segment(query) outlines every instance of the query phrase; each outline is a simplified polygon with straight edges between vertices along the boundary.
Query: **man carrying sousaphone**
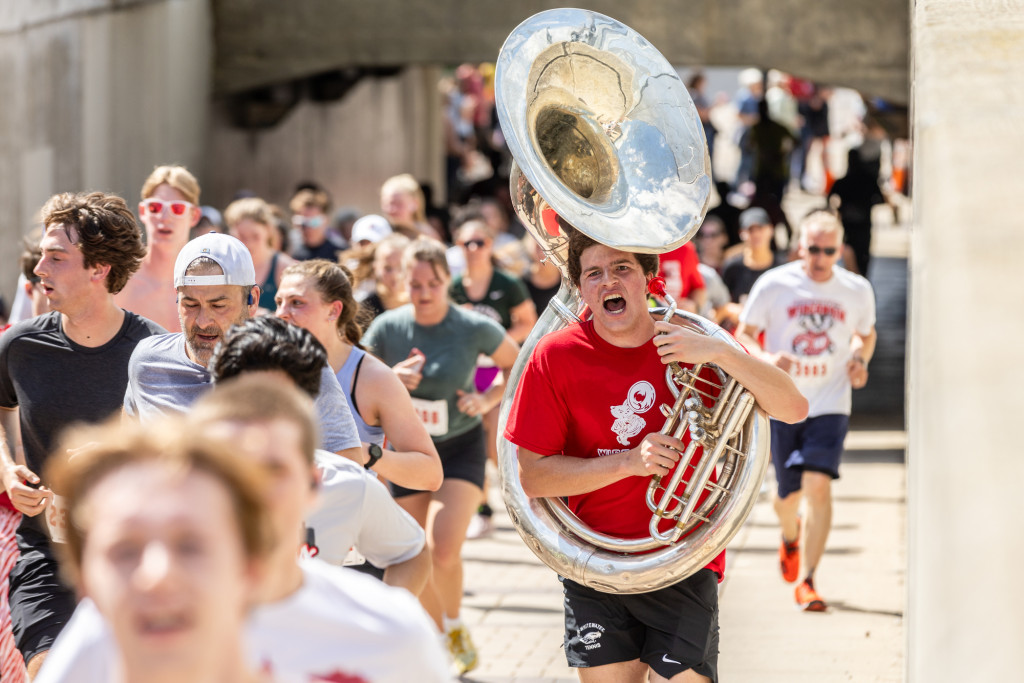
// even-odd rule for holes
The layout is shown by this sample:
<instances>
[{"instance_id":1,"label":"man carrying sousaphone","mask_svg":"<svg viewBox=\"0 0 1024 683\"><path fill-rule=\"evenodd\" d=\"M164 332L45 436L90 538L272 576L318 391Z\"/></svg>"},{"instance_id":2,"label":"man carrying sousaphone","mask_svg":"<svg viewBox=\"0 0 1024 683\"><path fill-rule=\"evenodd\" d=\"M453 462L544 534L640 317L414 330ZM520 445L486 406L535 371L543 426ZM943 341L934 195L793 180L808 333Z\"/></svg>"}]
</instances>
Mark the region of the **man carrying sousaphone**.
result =
<instances>
[{"instance_id":1,"label":"man carrying sousaphone","mask_svg":"<svg viewBox=\"0 0 1024 683\"><path fill-rule=\"evenodd\" d=\"M549 334L539 342L522 375L506 426L505 437L518 446L522 488L530 497L568 497L569 508L592 529L623 538L647 536L650 516L645 500L650 476L669 474L687 447L688 433L682 440L658 433L664 422L656 406L675 402L665 382L665 364L714 363L750 391L768 415L790 424L805 418L808 404L787 374L725 342L652 317L647 304L648 284L658 270L657 255L623 252L597 242L559 220L569 237L568 273L593 317ZM639 594L605 594L565 578L565 646L568 662L586 683L636 681L662 681L717 681L718 627L717 584L724 574L724 550L699 572L665 589Z\"/></svg>"},{"instance_id":2,"label":"man carrying sousaphone","mask_svg":"<svg viewBox=\"0 0 1024 683\"><path fill-rule=\"evenodd\" d=\"M695 233L706 210L710 189L710 164L698 114L674 68L645 39L617 21L586 10L564 9L544 11L523 23L506 39L496 67L496 107L515 162L510 183L517 211L569 283L537 323L540 331L580 310L575 292L586 306L574 321L539 338L520 375L518 362L508 385L516 387L499 450L506 499L519 532L532 537L531 549L561 575L565 597L565 651L583 682L717 681L718 629L717 583L724 574L724 544L745 513L738 501L749 501L759 485L762 467L716 465L719 455L765 465L763 415L749 410L753 401L777 420L797 423L807 414L808 404L786 372L747 353L727 336L687 318L686 327L654 318L647 305L648 288L659 267L657 254L680 246ZM681 478L695 481L673 540L660 538L675 522L650 515L648 492L653 476L666 476L679 466ZM531 504L528 498L566 498L567 507L592 531L612 538L614 551L593 548L594 533L578 544L568 519L552 525L534 509L563 512L553 499ZM739 438L732 429L743 420L753 425ZM741 442L758 457L735 456ZM675 424L684 409L692 431ZM720 386L718 373L707 362L732 377ZM529 353L536 331L522 348L521 360ZM672 364L673 387L666 382L666 366ZM684 459L692 433L699 441ZM668 422L658 409L673 406ZM699 477L690 466L700 460ZM716 482L709 495L704 481ZM697 524L697 518L723 522Z\"/></svg>"}]
</instances>

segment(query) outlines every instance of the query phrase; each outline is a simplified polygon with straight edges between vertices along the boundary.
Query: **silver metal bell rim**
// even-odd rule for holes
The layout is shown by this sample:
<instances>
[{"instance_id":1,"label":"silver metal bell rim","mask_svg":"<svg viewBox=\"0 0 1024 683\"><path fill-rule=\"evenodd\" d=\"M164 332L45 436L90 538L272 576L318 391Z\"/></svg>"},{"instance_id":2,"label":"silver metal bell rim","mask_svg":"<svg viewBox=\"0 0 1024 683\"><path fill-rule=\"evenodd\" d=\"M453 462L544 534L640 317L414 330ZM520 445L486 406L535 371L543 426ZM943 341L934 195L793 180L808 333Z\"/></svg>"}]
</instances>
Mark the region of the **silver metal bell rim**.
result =
<instances>
[{"instance_id":1,"label":"silver metal bell rim","mask_svg":"<svg viewBox=\"0 0 1024 683\"><path fill-rule=\"evenodd\" d=\"M703 130L695 107L676 71L654 46L627 25L595 12L577 9L555 9L539 13L523 22L509 35L499 55L496 70L496 108L510 151L526 178L559 215L573 223L585 224L584 231L596 240L614 248L635 252L660 253L676 249L695 235L709 204L711 183L710 166ZM538 130L553 120L581 146L593 151L587 158L596 158L592 189L583 196L560 177L540 147Z\"/></svg>"}]
</instances>

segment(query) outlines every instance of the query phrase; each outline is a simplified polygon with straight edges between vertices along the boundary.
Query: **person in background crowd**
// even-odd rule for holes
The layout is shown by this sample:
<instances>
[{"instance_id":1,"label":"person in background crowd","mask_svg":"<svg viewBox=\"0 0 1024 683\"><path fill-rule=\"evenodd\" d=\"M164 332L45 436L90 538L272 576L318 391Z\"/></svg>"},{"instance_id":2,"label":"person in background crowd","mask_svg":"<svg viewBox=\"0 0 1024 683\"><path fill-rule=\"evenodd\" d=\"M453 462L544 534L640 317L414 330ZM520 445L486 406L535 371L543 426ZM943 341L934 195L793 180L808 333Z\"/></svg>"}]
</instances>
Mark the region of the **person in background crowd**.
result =
<instances>
[{"instance_id":1,"label":"person in background crowd","mask_svg":"<svg viewBox=\"0 0 1024 683\"><path fill-rule=\"evenodd\" d=\"M53 545L62 542L66 531L63 503L40 477L61 430L74 422L93 423L108 419L118 411L126 386L129 357L140 340L164 331L158 324L117 307L114 300L147 254L134 216L120 197L99 192L86 194L65 193L52 196L41 210L44 233L40 243L41 257L34 269L52 312L15 324L0 337L0 409L18 408L23 456L16 461L6 447L6 434L0 432L0 475L14 507L24 515L17 534L20 557L10 575L9 594L14 635L31 677L35 677L51 645L74 611L75 597L59 576Z\"/></svg>"},{"instance_id":2,"label":"person in background crowd","mask_svg":"<svg viewBox=\"0 0 1024 683\"><path fill-rule=\"evenodd\" d=\"M847 170L845 175L834 182L828 196L837 209L844 228L845 243L851 247L854 253L858 274L868 277L872 231L872 209L874 205L884 203L884 197L878 181L878 164L866 162L857 147L848 151Z\"/></svg>"},{"instance_id":3,"label":"person in background crowd","mask_svg":"<svg viewBox=\"0 0 1024 683\"><path fill-rule=\"evenodd\" d=\"M704 282L706 295L704 306L698 313L730 331L735 327L735 322L725 321L725 311L731 300L729 292L717 268L721 265L727 238L722 221L715 216L707 216L698 231L696 241L697 250L700 261L698 268Z\"/></svg>"},{"instance_id":4,"label":"person in background crowd","mask_svg":"<svg viewBox=\"0 0 1024 683\"><path fill-rule=\"evenodd\" d=\"M355 222L362 214L360 210L353 206L343 206L335 211L332 220L332 224L329 232L337 236L340 241L346 244L351 244L351 236L352 228Z\"/></svg>"},{"instance_id":5,"label":"person in background crowd","mask_svg":"<svg viewBox=\"0 0 1024 683\"><path fill-rule=\"evenodd\" d=\"M347 247L339 238L329 232L329 218L331 207L331 200L327 192L319 188L304 187L296 192L288 204L292 214L292 224L301 232L301 242L292 253L293 258L301 261L316 258L323 258L336 261L338 253Z\"/></svg>"},{"instance_id":6,"label":"person in background crowd","mask_svg":"<svg viewBox=\"0 0 1024 683\"><path fill-rule=\"evenodd\" d=\"M728 313L728 320L732 323L734 317L738 320L739 311L755 281L768 270L785 262L784 257L778 252L773 251L771 247L774 237L774 226L767 212L758 207L745 210L741 216L741 236L743 240L743 248L741 253L727 260L722 268L722 279L728 288L732 302L736 305Z\"/></svg>"},{"instance_id":7,"label":"person in background crowd","mask_svg":"<svg viewBox=\"0 0 1024 683\"><path fill-rule=\"evenodd\" d=\"M183 166L158 166L143 183L138 211L146 232L146 255L141 266L115 298L116 305L150 319L168 331L179 331L176 304L173 289L168 286L172 278L174 262L180 249L189 241L191 229L201 220L201 210L199 206L200 188L197 179Z\"/></svg>"},{"instance_id":8,"label":"person in background crowd","mask_svg":"<svg viewBox=\"0 0 1024 683\"><path fill-rule=\"evenodd\" d=\"M226 230L221 212L212 206L206 205L201 207L201 216L199 221L190 231L190 235L189 240L194 239L199 236L211 232L215 232L224 233Z\"/></svg>"},{"instance_id":9,"label":"person in background crowd","mask_svg":"<svg viewBox=\"0 0 1024 683\"><path fill-rule=\"evenodd\" d=\"M123 683L161 683L172 680L199 683L271 683L247 662L243 640L243 626L273 544L264 474L238 455L236 445L193 432L177 419L142 427L115 423L67 438L65 452L75 451L73 458L54 458L47 467L47 478L66 500L69 522L61 559L80 596L87 599L104 619L114 640L111 671ZM82 671L78 680L89 679L89 672Z\"/></svg>"},{"instance_id":10,"label":"person in background crowd","mask_svg":"<svg viewBox=\"0 0 1024 683\"><path fill-rule=\"evenodd\" d=\"M377 243L394 233L386 218L374 214L369 214L358 219L352 228L352 247L339 255L338 261L346 266L353 275L353 284L357 287L355 294L357 301L363 301L372 296L375 290L375 276L374 261Z\"/></svg>"},{"instance_id":11,"label":"person in background crowd","mask_svg":"<svg viewBox=\"0 0 1024 683\"><path fill-rule=\"evenodd\" d=\"M456 245L462 249L467 266L465 272L453 279L450 294L454 302L484 315L499 323L518 344L524 341L537 319L536 310L521 280L497 267L494 258L494 236L490 226L475 212L464 217L455 228Z\"/></svg>"},{"instance_id":12,"label":"person in background crowd","mask_svg":"<svg viewBox=\"0 0 1024 683\"><path fill-rule=\"evenodd\" d=\"M837 478L851 411L851 390L865 386L868 376L867 368L876 346L874 293L867 279L837 267L843 241L842 226L834 215L818 210L802 220L800 240L800 260L769 271L756 281L741 315L736 337L750 352L790 374L809 403L809 416L798 423L784 424L772 419L772 454L778 487L774 505L783 535L778 554L783 579L791 583L799 578L802 542L805 578L795 589L796 604L805 611L824 611L828 605L816 590L813 576L823 555L831 525L831 481ZM807 499L807 512L803 529L798 513L802 497Z\"/></svg>"},{"instance_id":13,"label":"person in background crowd","mask_svg":"<svg viewBox=\"0 0 1024 683\"><path fill-rule=\"evenodd\" d=\"M416 239L420 234L440 240L442 236L426 220L424 195L419 184L411 174L400 174L385 180L381 187L381 207L383 214L389 221L394 231L402 234L411 239Z\"/></svg>"},{"instance_id":14,"label":"person in background crowd","mask_svg":"<svg viewBox=\"0 0 1024 683\"><path fill-rule=\"evenodd\" d=\"M728 238L727 246L741 244L739 222L739 217L743 210L732 203L732 191L728 182L719 180L715 182L716 193L720 202L708 210L707 217L716 217L722 221Z\"/></svg>"},{"instance_id":15,"label":"person in background crowd","mask_svg":"<svg viewBox=\"0 0 1024 683\"><path fill-rule=\"evenodd\" d=\"M523 248L529 259L527 269L523 276L523 280L535 305L535 309L539 317L547 307L551 299L558 291L561 285L562 277L558 267L547 257L538 241L531 234L525 234L521 240Z\"/></svg>"},{"instance_id":16,"label":"person in background crowd","mask_svg":"<svg viewBox=\"0 0 1024 683\"><path fill-rule=\"evenodd\" d=\"M402 255L410 240L403 235L393 233L385 237L374 245L372 263L372 278L369 278L371 291L360 302L361 310L360 321L368 324L379 315L385 311L394 309L408 302L408 293L405 284L402 263ZM362 287L364 283L360 282L358 286Z\"/></svg>"},{"instance_id":17,"label":"person in background crowd","mask_svg":"<svg viewBox=\"0 0 1024 683\"><path fill-rule=\"evenodd\" d=\"M763 98L764 90L763 74L758 68L748 68L741 71L738 77L739 88L736 95L736 103L740 125L737 129L737 144L740 150L740 162L733 185L738 189L742 189L743 185L752 180L754 165L753 148L749 143L750 130L759 121L758 104Z\"/></svg>"},{"instance_id":18,"label":"person in background crowd","mask_svg":"<svg viewBox=\"0 0 1024 683\"><path fill-rule=\"evenodd\" d=\"M696 70L691 75L687 83L687 90L697 109L698 115L701 121L710 158L714 160L714 144L717 131L710 118L711 107L704 91L706 79L702 71Z\"/></svg>"},{"instance_id":19,"label":"person in background crowd","mask_svg":"<svg viewBox=\"0 0 1024 683\"><path fill-rule=\"evenodd\" d=\"M226 208L224 216L230 235L236 238L244 244L252 257L256 278L260 288L259 307L267 311L273 311L275 307L275 297L284 269L296 262L291 257L277 250L274 245L280 241L276 238L277 222L269 206L263 199L253 197L234 201Z\"/></svg>"},{"instance_id":20,"label":"person in background crowd","mask_svg":"<svg viewBox=\"0 0 1024 683\"><path fill-rule=\"evenodd\" d=\"M830 135L829 112L829 100L831 96L831 90L818 84L808 84L808 92L798 100L798 109L801 123L800 130L801 145L798 154L794 155L795 161L792 175L799 181L801 188L808 191L813 190L820 194L827 194L831 188L832 176L828 162L828 144ZM813 151L820 159L823 175L820 183L808 183L808 160Z\"/></svg>"},{"instance_id":21,"label":"person in background crowd","mask_svg":"<svg viewBox=\"0 0 1024 683\"><path fill-rule=\"evenodd\" d=\"M696 247L691 240L672 251L659 255L660 273L664 278L666 293L672 296L680 310L697 312L703 309L706 298L705 284L698 268L699 260Z\"/></svg>"},{"instance_id":22,"label":"person in background crowd","mask_svg":"<svg viewBox=\"0 0 1024 683\"><path fill-rule=\"evenodd\" d=\"M723 222L716 216L710 215L705 217L696 237L696 246L700 262L712 268L720 273L721 269L724 264L725 249L728 244L728 239Z\"/></svg>"},{"instance_id":23,"label":"person in background crowd","mask_svg":"<svg viewBox=\"0 0 1024 683\"><path fill-rule=\"evenodd\" d=\"M478 200L476 208L482 218L491 229L495 237L495 249L503 248L525 235L525 230L518 220L512 220L508 209L498 197L485 197Z\"/></svg>"},{"instance_id":24,"label":"person in background crowd","mask_svg":"<svg viewBox=\"0 0 1024 683\"><path fill-rule=\"evenodd\" d=\"M290 383L272 376L252 374L219 384L199 401L187 419L185 429L206 440L228 440L241 455L267 473L271 481L265 497L274 537L255 605L246 622L245 643L249 664L275 681L350 681L354 683L403 683L414 680L435 683L449 680L443 654L430 621L407 591L386 586L378 581L316 560L297 556L304 522L317 502L318 476L315 464L316 427L309 399ZM40 683L107 683L115 679L118 654L109 630L92 601L83 601L40 677Z\"/></svg>"},{"instance_id":25,"label":"person in background crowd","mask_svg":"<svg viewBox=\"0 0 1024 683\"><path fill-rule=\"evenodd\" d=\"M499 323L516 343L521 344L529 334L537 320L537 311L522 280L496 267L494 256L494 233L479 212L469 212L456 221L455 236L456 244L462 251L466 266L465 271L453 279L449 292L454 303L482 314ZM483 501L467 533L467 538L473 539L482 537L491 531L493 511L486 500L487 486L483 486ZM483 422L488 460L497 466L497 439L498 411L497 406L484 415ZM492 384L498 371L491 363L478 366L475 381L477 391L484 392Z\"/></svg>"},{"instance_id":26,"label":"person in background crowd","mask_svg":"<svg viewBox=\"0 0 1024 683\"><path fill-rule=\"evenodd\" d=\"M767 101L763 99L758 102L758 121L750 128L748 139L753 159L752 176L756 191L762 202L770 200L772 204L781 206L782 199L788 185L790 169L790 156L798 139L790 130L770 116Z\"/></svg>"},{"instance_id":27,"label":"person in background crowd","mask_svg":"<svg viewBox=\"0 0 1024 683\"><path fill-rule=\"evenodd\" d=\"M513 367L519 347L497 322L451 303L448 293L451 282L443 244L421 237L406 248L403 261L411 304L379 315L364 335L362 344L394 370L413 398L413 403L433 440L441 459L444 479L438 492L426 492L394 486L394 496L425 527L433 555L433 578L420 599L445 636L460 674L477 666L477 652L459 616L463 592L461 549L470 520L482 500L486 457L482 416L499 404L505 383L496 380L485 392L477 391L474 381L478 355L487 355L502 372Z\"/></svg>"},{"instance_id":28,"label":"person in background crowd","mask_svg":"<svg viewBox=\"0 0 1024 683\"><path fill-rule=\"evenodd\" d=\"M368 466L393 483L420 490L437 491L442 480L441 464L431 439L408 397L408 392L388 366L364 351L360 344L362 330L357 321L359 308L354 299L350 274L343 266L324 260L312 260L295 264L286 270L277 297L276 316L310 332L325 347L328 363L345 393L364 448L368 449ZM391 449L383 450L385 436Z\"/></svg>"}]
</instances>

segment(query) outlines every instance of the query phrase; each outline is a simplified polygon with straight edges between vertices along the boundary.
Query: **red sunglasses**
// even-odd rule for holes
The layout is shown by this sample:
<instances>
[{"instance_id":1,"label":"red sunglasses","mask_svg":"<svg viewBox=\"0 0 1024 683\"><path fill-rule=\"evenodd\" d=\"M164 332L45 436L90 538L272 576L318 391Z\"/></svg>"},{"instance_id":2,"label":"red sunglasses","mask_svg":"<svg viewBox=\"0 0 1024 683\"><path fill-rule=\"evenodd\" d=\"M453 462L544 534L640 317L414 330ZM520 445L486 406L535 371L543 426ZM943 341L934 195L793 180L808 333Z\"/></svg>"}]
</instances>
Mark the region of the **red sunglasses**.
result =
<instances>
[{"instance_id":1,"label":"red sunglasses","mask_svg":"<svg viewBox=\"0 0 1024 683\"><path fill-rule=\"evenodd\" d=\"M194 205L185 201L173 201L167 202L160 200L151 200L143 200L142 204L146 212L150 214L161 214L165 207L169 208L171 214L175 216L184 216Z\"/></svg>"}]
</instances>

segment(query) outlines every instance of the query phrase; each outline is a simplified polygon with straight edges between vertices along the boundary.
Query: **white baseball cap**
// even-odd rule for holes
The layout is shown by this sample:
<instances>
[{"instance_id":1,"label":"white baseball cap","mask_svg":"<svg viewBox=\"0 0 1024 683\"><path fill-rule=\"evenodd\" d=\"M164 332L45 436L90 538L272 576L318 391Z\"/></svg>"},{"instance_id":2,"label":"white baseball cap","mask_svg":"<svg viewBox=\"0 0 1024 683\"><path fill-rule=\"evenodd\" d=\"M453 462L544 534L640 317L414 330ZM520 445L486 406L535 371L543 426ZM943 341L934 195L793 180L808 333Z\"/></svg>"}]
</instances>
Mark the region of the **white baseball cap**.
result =
<instances>
[{"instance_id":1,"label":"white baseball cap","mask_svg":"<svg viewBox=\"0 0 1024 683\"><path fill-rule=\"evenodd\" d=\"M235 237L215 232L210 232L188 242L181 250L176 259L174 270L174 287L187 286L236 285L250 287L256 284L255 271L251 255L243 243ZM186 270L197 259L202 257L210 258L221 267L223 274L215 275L185 275Z\"/></svg>"},{"instance_id":2,"label":"white baseball cap","mask_svg":"<svg viewBox=\"0 0 1024 683\"><path fill-rule=\"evenodd\" d=\"M356 244L365 241L375 243L392 233L392 229L387 219L379 215L371 214L359 218L353 225L351 235L351 241Z\"/></svg>"}]
</instances>

